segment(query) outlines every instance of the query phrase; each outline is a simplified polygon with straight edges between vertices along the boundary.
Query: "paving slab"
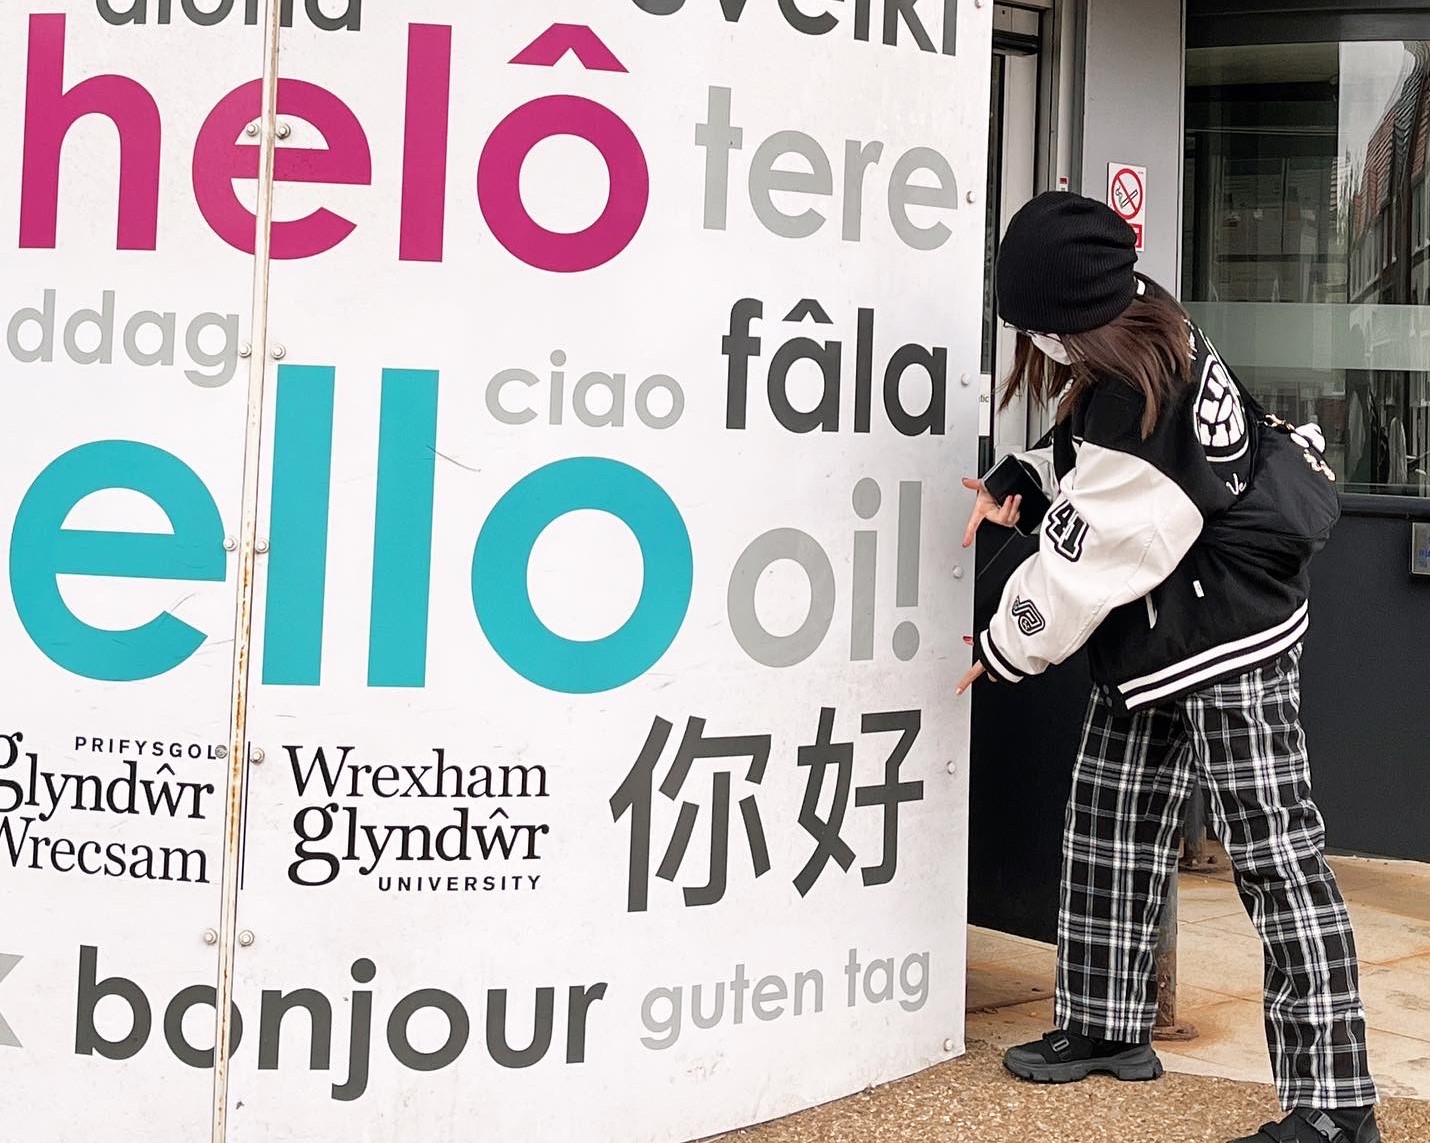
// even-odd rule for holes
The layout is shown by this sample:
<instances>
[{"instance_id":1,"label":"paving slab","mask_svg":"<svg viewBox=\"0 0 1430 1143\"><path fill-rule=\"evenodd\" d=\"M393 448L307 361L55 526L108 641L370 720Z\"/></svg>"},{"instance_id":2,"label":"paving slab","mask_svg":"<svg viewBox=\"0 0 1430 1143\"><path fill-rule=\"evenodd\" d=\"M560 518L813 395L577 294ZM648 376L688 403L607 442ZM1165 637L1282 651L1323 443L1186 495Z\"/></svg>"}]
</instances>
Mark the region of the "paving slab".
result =
<instances>
[{"instance_id":1,"label":"paving slab","mask_svg":"<svg viewBox=\"0 0 1430 1143\"><path fill-rule=\"evenodd\" d=\"M1123 1084L1108 1079L1050 1088L1016 1081L1001 1066L999 1049L991 1044L973 1042L967 1056L905 1080L794 1117L722 1136L723 1143L1027 1143L1215 1143L1224 1143L1280 1116L1270 1088L1210 1077L1170 1074L1154 1084ZM1391 1100L1379 1112L1385 1143L1426 1143L1430 1138L1430 1104Z\"/></svg>"},{"instance_id":2,"label":"paving slab","mask_svg":"<svg viewBox=\"0 0 1430 1143\"><path fill-rule=\"evenodd\" d=\"M1262 949L1226 871L1182 876L1179 1016L1203 1033L1190 1043L1158 1047L1169 1074L1154 1084L1126 1084L1104 1079L1057 1088L1021 1083L1000 1067L1004 1047L1036 1038L1052 1027L1053 948L1020 938L974 929L969 936L968 1056L905 1080L781 1121L722 1137L723 1143L1055 1143L1224 1143L1280 1116L1270 1079L1261 1008ZM1430 1074L1430 866L1338 857L1332 860L1355 919L1362 958L1373 1065L1386 1103L1380 1114L1385 1143L1430 1143Z\"/></svg>"}]
</instances>

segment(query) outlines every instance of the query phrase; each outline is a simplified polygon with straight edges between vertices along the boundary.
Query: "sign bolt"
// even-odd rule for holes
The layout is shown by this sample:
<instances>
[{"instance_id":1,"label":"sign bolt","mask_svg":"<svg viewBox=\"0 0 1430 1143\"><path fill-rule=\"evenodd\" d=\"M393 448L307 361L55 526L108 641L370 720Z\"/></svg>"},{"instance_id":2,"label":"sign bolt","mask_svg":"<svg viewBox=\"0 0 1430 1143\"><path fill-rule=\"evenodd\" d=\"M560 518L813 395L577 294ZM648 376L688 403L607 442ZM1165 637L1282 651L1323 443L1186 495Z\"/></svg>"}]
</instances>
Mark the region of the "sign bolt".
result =
<instances>
[{"instance_id":1,"label":"sign bolt","mask_svg":"<svg viewBox=\"0 0 1430 1143\"><path fill-rule=\"evenodd\" d=\"M965 572L962 566L955 566L953 570L953 577L957 580L961 580L964 576Z\"/></svg>"},{"instance_id":2,"label":"sign bolt","mask_svg":"<svg viewBox=\"0 0 1430 1143\"><path fill-rule=\"evenodd\" d=\"M216 945L218 940L218 934L216 930L212 928L204 929L202 937L204 944L210 946Z\"/></svg>"},{"instance_id":3,"label":"sign bolt","mask_svg":"<svg viewBox=\"0 0 1430 1143\"><path fill-rule=\"evenodd\" d=\"M948 774L955 775L957 771L957 764L954 762L949 762L946 768Z\"/></svg>"},{"instance_id":4,"label":"sign bolt","mask_svg":"<svg viewBox=\"0 0 1430 1143\"><path fill-rule=\"evenodd\" d=\"M943 1051L948 1054L952 1054L955 1050L956 1046L955 1041L951 1038L943 1040Z\"/></svg>"},{"instance_id":5,"label":"sign bolt","mask_svg":"<svg viewBox=\"0 0 1430 1143\"><path fill-rule=\"evenodd\" d=\"M245 129L246 136L253 138L258 136L261 129L259 123L255 122L250 122Z\"/></svg>"},{"instance_id":6,"label":"sign bolt","mask_svg":"<svg viewBox=\"0 0 1430 1143\"><path fill-rule=\"evenodd\" d=\"M274 360L281 360L285 358L287 354L286 348L281 344L276 344L271 347L270 354Z\"/></svg>"},{"instance_id":7,"label":"sign bolt","mask_svg":"<svg viewBox=\"0 0 1430 1143\"><path fill-rule=\"evenodd\" d=\"M239 945L245 948L251 947L255 942L255 936L253 932L249 930L243 930L238 935L238 941Z\"/></svg>"},{"instance_id":8,"label":"sign bolt","mask_svg":"<svg viewBox=\"0 0 1430 1143\"><path fill-rule=\"evenodd\" d=\"M259 554L267 554L270 549L269 541L265 538L259 538L255 544L255 551Z\"/></svg>"},{"instance_id":9,"label":"sign bolt","mask_svg":"<svg viewBox=\"0 0 1430 1143\"><path fill-rule=\"evenodd\" d=\"M276 135L278 139L286 139L290 137L292 133L291 125L285 122L280 122L276 128Z\"/></svg>"},{"instance_id":10,"label":"sign bolt","mask_svg":"<svg viewBox=\"0 0 1430 1143\"><path fill-rule=\"evenodd\" d=\"M250 753L250 759L253 764L258 765L264 763L266 756L265 751L260 747L253 747Z\"/></svg>"},{"instance_id":11,"label":"sign bolt","mask_svg":"<svg viewBox=\"0 0 1430 1143\"><path fill-rule=\"evenodd\" d=\"M247 359L251 357L252 353L252 348L250 343L246 342L239 347L238 356L242 359Z\"/></svg>"},{"instance_id":12,"label":"sign bolt","mask_svg":"<svg viewBox=\"0 0 1430 1143\"><path fill-rule=\"evenodd\" d=\"M228 757L229 753L228 747L224 745L220 745L215 749L216 756L220 759L225 759Z\"/></svg>"},{"instance_id":13,"label":"sign bolt","mask_svg":"<svg viewBox=\"0 0 1430 1143\"><path fill-rule=\"evenodd\" d=\"M223 546L226 551L231 552L235 551L237 548L237 542L235 538L231 536L226 536L223 542Z\"/></svg>"}]
</instances>

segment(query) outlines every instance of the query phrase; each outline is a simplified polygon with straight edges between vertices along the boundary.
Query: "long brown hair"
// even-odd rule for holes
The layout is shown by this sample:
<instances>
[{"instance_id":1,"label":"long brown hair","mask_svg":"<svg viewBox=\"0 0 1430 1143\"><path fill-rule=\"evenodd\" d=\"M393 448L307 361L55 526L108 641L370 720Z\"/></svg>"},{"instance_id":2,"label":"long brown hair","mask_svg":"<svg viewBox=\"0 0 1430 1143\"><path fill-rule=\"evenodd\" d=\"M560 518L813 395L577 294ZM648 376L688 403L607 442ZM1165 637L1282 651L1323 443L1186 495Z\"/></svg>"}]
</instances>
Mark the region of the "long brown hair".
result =
<instances>
[{"instance_id":1,"label":"long brown hair","mask_svg":"<svg viewBox=\"0 0 1430 1143\"><path fill-rule=\"evenodd\" d=\"M1086 391L1098 381L1117 377L1141 393L1146 401L1141 427L1144 439L1151 434L1161 413L1163 402L1191 380L1192 348L1187 313L1171 295L1148 279L1141 279L1145 291L1122 315L1098 329L1060 338L1073 362L1065 366L1044 355L1026 334L1019 332L1013 364L1005 386L1000 408L1004 408L1024 389L1037 402L1047 404L1061 395L1056 419L1067 418Z\"/></svg>"}]
</instances>

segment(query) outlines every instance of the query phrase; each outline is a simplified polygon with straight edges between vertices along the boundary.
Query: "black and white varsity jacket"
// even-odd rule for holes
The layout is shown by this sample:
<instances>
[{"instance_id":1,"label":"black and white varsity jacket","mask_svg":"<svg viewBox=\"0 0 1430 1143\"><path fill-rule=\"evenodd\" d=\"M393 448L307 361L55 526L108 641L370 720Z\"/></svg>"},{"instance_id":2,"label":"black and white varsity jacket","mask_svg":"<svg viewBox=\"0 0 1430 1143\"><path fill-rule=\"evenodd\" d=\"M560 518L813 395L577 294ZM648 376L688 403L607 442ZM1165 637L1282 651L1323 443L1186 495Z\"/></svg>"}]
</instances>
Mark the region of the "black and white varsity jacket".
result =
<instances>
[{"instance_id":1,"label":"black and white varsity jacket","mask_svg":"<svg viewBox=\"0 0 1430 1143\"><path fill-rule=\"evenodd\" d=\"M1130 712L1166 702L1270 662L1302 641L1308 627L1308 562L1325 543L1340 509L1318 427L1297 429L1264 415L1199 330L1191 326L1192 381L1165 404L1151 436L1142 438L1143 396L1132 385L1114 377L1095 383L1054 431L1052 446L1022 456L1052 499L1035 553L1013 572L992 622L975 639L975 656L996 680L1011 684L1063 662L1087 644L1094 680L1108 688L1116 705Z\"/></svg>"}]
</instances>

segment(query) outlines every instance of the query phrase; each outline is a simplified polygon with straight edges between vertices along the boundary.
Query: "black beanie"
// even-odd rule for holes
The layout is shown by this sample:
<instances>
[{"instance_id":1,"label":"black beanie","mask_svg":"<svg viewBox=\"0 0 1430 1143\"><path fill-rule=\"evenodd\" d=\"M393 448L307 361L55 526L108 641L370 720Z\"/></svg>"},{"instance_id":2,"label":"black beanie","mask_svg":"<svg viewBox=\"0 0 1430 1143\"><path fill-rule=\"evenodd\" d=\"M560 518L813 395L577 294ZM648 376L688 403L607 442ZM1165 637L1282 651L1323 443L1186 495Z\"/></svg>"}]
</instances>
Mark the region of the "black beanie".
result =
<instances>
[{"instance_id":1,"label":"black beanie","mask_svg":"<svg viewBox=\"0 0 1430 1143\"><path fill-rule=\"evenodd\" d=\"M1105 204L1068 192L1048 192L1032 200L1014 216L1000 245L995 279L1001 319L1025 332L1063 335L1087 332L1112 322L1130 306L1136 295L1136 239L1131 227Z\"/></svg>"}]
</instances>

